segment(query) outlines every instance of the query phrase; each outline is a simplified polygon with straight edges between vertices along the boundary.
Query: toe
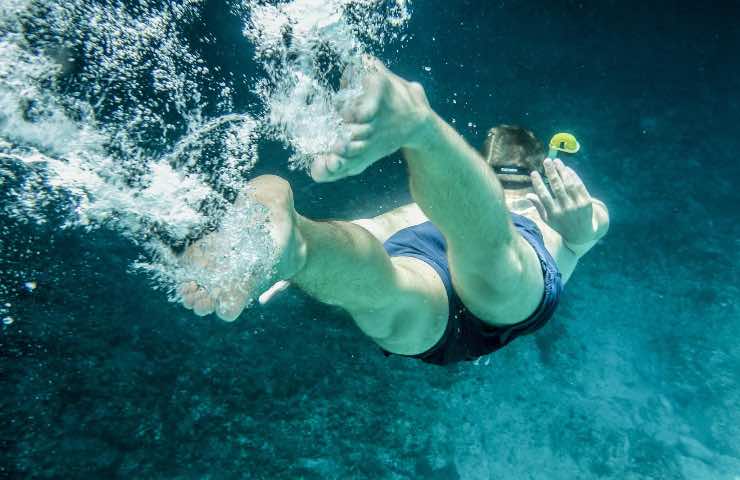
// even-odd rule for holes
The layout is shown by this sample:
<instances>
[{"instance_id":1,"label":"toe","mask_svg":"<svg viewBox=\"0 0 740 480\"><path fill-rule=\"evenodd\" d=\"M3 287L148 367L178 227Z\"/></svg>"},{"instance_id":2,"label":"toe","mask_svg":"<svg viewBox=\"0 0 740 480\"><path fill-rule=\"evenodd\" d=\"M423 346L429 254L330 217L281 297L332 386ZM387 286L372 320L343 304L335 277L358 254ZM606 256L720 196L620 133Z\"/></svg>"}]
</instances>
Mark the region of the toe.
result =
<instances>
[{"instance_id":1,"label":"toe","mask_svg":"<svg viewBox=\"0 0 740 480\"><path fill-rule=\"evenodd\" d=\"M182 294L181 301L182 305L187 309L192 309L196 296L195 298L195 293L188 293L183 295Z\"/></svg>"},{"instance_id":2,"label":"toe","mask_svg":"<svg viewBox=\"0 0 740 480\"><path fill-rule=\"evenodd\" d=\"M324 156L318 154L311 163L310 170L310 174L313 179L318 182L323 182L328 175L326 168Z\"/></svg>"},{"instance_id":3,"label":"toe","mask_svg":"<svg viewBox=\"0 0 740 480\"><path fill-rule=\"evenodd\" d=\"M311 177L318 182L329 182L337 180L342 177L341 173L347 161L342 157L335 154L327 154L325 155L318 155L311 164Z\"/></svg>"},{"instance_id":4,"label":"toe","mask_svg":"<svg viewBox=\"0 0 740 480\"><path fill-rule=\"evenodd\" d=\"M196 315L201 316L205 316L213 313L214 309L214 303L210 296L206 295L202 295L193 303L193 310Z\"/></svg>"},{"instance_id":5,"label":"toe","mask_svg":"<svg viewBox=\"0 0 740 480\"><path fill-rule=\"evenodd\" d=\"M187 297L183 297L181 302L184 308L188 309L189 310L193 308L193 301L189 296Z\"/></svg>"},{"instance_id":6,"label":"toe","mask_svg":"<svg viewBox=\"0 0 740 480\"><path fill-rule=\"evenodd\" d=\"M345 159L338 155L330 154L326 161L326 167L330 174L334 176L341 172L344 167L346 163Z\"/></svg>"},{"instance_id":7,"label":"toe","mask_svg":"<svg viewBox=\"0 0 740 480\"><path fill-rule=\"evenodd\" d=\"M181 297L185 297L190 295L196 291L198 287L196 283L192 281L184 283L178 287L178 295Z\"/></svg>"},{"instance_id":8,"label":"toe","mask_svg":"<svg viewBox=\"0 0 740 480\"><path fill-rule=\"evenodd\" d=\"M220 297L216 306L216 314L223 320L229 322L235 321L240 315L246 306L247 299L243 298L243 295L239 295L234 293L227 293Z\"/></svg>"},{"instance_id":9,"label":"toe","mask_svg":"<svg viewBox=\"0 0 740 480\"><path fill-rule=\"evenodd\" d=\"M181 297L181 302L186 309L194 309L196 305L205 298L209 298L208 291L199 286L194 282L189 282L180 289Z\"/></svg>"}]
</instances>

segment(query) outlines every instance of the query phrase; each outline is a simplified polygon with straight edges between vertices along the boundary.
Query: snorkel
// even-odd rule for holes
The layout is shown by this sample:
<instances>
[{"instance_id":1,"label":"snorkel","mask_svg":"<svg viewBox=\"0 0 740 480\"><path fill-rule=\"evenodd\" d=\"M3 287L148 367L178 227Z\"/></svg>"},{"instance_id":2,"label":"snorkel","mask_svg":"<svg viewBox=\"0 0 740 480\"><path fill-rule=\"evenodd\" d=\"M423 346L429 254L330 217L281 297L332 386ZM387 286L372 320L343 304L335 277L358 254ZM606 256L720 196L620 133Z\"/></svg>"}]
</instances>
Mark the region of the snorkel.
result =
<instances>
[{"instance_id":1,"label":"snorkel","mask_svg":"<svg viewBox=\"0 0 740 480\"><path fill-rule=\"evenodd\" d=\"M553 160L558 157L558 152L562 152L570 154L576 154L580 149L580 145L575 136L569 133L557 133L550 139L548 157Z\"/></svg>"}]
</instances>

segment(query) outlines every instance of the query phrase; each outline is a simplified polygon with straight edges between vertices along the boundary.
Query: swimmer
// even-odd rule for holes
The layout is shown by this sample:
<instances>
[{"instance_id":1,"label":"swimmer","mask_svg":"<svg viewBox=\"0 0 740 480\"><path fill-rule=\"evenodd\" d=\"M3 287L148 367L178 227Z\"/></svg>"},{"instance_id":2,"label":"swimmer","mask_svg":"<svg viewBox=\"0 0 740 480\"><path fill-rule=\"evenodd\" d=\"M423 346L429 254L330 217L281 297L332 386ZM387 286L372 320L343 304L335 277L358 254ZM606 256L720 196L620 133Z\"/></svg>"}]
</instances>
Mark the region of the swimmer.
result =
<instances>
[{"instance_id":1,"label":"swimmer","mask_svg":"<svg viewBox=\"0 0 740 480\"><path fill-rule=\"evenodd\" d=\"M260 297L263 302L291 282L319 301L346 309L358 327L388 355L408 356L439 365L473 360L502 348L517 337L539 330L553 315L563 288L579 261L608 230L609 219L606 205L591 197L580 177L559 159L546 158L544 147L528 130L503 124L490 130L481 155L432 110L421 85L400 78L375 59L367 58L363 95L341 111L351 133L350 140L312 162L311 175L317 182L331 182L362 173L369 165L400 149L408 168L411 193L415 202L373 218L351 221L314 221L296 212L290 185L280 177L267 175L253 179L245 193L268 208L270 232L281 256L275 277L233 286L212 295L192 282L181 287L182 303L199 315L215 313L226 321L236 320L249 299L278 282ZM218 231L190 246L184 259L208 264Z\"/></svg>"}]
</instances>

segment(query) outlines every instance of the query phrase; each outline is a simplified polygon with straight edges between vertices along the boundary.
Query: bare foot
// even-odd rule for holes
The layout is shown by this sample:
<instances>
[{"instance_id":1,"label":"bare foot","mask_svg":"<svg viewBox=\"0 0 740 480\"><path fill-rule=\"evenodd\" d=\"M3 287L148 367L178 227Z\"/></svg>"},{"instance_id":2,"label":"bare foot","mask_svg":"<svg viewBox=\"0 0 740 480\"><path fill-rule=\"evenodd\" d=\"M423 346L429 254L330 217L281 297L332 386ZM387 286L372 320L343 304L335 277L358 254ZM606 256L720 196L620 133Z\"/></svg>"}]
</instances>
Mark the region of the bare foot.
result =
<instances>
[{"instance_id":1,"label":"bare foot","mask_svg":"<svg viewBox=\"0 0 740 480\"><path fill-rule=\"evenodd\" d=\"M260 278L242 274L238 265L233 264L239 250L238 239L228 232L221 230L205 237L187 248L181 259L191 270L204 272L204 276L218 279L215 285L206 286L198 284L195 280L184 283L178 289L183 305L198 315L203 316L215 312L224 321L234 321L259 293L277 280L290 279L304 266L306 257L306 245L297 226L297 213L294 208L292 191L288 182L277 176L265 175L256 178L249 182L246 189L235 202L234 208L239 209L240 205L245 205L250 199L266 207L268 220L266 227L275 249L275 266Z\"/></svg>"},{"instance_id":2,"label":"bare foot","mask_svg":"<svg viewBox=\"0 0 740 480\"><path fill-rule=\"evenodd\" d=\"M432 112L423 89L420 84L407 81L389 71L379 60L371 57L364 57L365 69L362 73L362 94L357 98L343 107L341 115L349 134L349 141L338 143L332 152L316 157L311 166L311 177L318 182L330 182L361 173L375 162L403 147L414 147L417 142L422 141L424 127L432 116Z\"/></svg>"}]
</instances>

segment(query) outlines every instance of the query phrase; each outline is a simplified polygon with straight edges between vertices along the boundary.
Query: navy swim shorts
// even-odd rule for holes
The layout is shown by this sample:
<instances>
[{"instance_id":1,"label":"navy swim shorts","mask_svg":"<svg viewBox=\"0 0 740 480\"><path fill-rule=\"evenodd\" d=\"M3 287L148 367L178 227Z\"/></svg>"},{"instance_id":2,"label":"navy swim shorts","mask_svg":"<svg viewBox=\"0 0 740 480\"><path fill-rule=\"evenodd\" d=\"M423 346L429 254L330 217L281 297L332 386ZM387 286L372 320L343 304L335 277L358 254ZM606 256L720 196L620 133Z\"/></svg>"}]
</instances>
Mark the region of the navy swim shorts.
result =
<instances>
[{"instance_id":1,"label":"navy swim shorts","mask_svg":"<svg viewBox=\"0 0 740 480\"><path fill-rule=\"evenodd\" d=\"M519 336L529 334L541 328L552 316L558 304L563 287L561 275L554 260L545 247L542 235L538 227L532 220L517 214L511 213L513 223L517 230L533 247L539 257L544 279L544 293L540 303L534 313L527 319L516 324L498 327L488 325L468 311L453 289L446 253L446 243L442 234L430 221L401 230L388 239L383 245L390 257L403 256L418 258L433 267L440 277L447 291L450 312L445 332L437 344L427 351L411 357L433 364L443 365L463 361L472 361L503 347ZM387 356L392 354L384 351Z\"/></svg>"}]
</instances>

